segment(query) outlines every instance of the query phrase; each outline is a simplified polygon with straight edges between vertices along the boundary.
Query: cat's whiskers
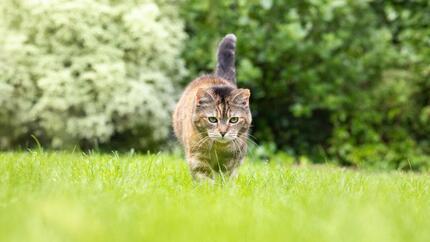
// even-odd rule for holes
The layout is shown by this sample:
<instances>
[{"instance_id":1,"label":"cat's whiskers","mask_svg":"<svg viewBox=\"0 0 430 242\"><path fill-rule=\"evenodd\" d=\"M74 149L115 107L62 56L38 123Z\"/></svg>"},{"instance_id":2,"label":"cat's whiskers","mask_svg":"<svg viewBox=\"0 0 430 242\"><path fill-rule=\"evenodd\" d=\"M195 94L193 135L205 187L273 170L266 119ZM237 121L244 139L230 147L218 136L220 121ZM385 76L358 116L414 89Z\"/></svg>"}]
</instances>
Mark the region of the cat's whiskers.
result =
<instances>
[{"instance_id":1,"label":"cat's whiskers","mask_svg":"<svg viewBox=\"0 0 430 242\"><path fill-rule=\"evenodd\" d=\"M249 142L256 146L260 146L250 137L254 137L252 135L248 134L244 136L243 137L245 141L245 142Z\"/></svg>"},{"instance_id":2,"label":"cat's whiskers","mask_svg":"<svg viewBox=\"0 0 430 242\"><path fill-rule=\"evenodd\" d=\"M204 136L206 137L201 138L196 144L192 146L192 150L196 150L200 149L200 147L210 139L208 136Z\"/></svg>"},{"instance_id":3,"label":"cat's whiskers","mask_svg":"<svg viewBox=\"0 0 430 242\"><path fill-rule=\"evenodd\" d=\"M257 145L256 141L257 143L257 138L254 136L248 133L247 135L247 139L248 139L252 142Z\"/></svg>"}]
</instances>

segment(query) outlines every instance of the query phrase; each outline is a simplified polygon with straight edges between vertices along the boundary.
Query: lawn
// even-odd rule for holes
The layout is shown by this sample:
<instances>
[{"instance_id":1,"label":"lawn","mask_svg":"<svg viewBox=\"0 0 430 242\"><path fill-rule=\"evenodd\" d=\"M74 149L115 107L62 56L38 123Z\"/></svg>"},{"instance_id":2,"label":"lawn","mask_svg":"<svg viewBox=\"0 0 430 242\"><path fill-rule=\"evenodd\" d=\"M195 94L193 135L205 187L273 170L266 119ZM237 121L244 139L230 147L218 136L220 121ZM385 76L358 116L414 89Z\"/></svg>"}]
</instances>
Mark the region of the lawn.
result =
<instances>
[{"instance_id":1,"label":"lawn","mask_svg":"<svg viewBox=\"0 0 430 242\"><path fill-rule=\"evenodd\" d=\"M344 241L386 242L409 241L430 241L430 180L428 174L420 174L393 172L387 173L349 170L324 166L295 167L283 164L248 162L241 168L239 178L235 181L218 179L215 185L194 183L190 178L186 165L180 158L168 155L94 154L39 152L18 152L14 153L0 153L0 241L38 241L42 242L55 241L217 241L325 241L329 242Z\"/></svg>"}]
</instances>

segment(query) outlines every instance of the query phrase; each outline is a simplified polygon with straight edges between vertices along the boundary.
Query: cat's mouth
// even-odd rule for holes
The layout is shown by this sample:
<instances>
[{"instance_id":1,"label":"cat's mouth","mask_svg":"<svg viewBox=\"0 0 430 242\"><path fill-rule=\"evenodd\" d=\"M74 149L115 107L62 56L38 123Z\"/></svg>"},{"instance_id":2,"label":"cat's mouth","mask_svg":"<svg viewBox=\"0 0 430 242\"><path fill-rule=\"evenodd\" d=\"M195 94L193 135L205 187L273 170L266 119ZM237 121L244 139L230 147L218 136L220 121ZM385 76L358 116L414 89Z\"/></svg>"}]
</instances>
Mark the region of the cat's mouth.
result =
<instances>
[{"instance_id":1,"label":"cat's mouth","mask_svg":"<svg viewBox=\"0 0 430 242\"><path fill-rule=\"evenodd\" d=\"M229 134L223 135L219 134L215 134L209 133L208 136L213 142L221 144L225 144L233 142L237 137L235 135Z\"/></svg>"},{"instance_id":2,"label":"cat's mouth","mask_svg":"<svg viewBox=\"0 0 430 242\"><path fill-rule=\"evenodd\" d=\"M234 142L232 141L236 138L232 137L228 137L226 136L222 137L216 136L218 137L211 137L211 138L214 142L222 144L226 144L232 142Z\"/></svg>"},{"instance_id":3,"label":"cat's mouth","mask_svg":"<svg viewBox=\"0 0 430 242\"><path fill-rule=\"evenodd\" d=\"M224 137L223 138L219 138L213 139L216 141L214 142L225 144L230 142L233 140Z\"/></svg>"}]
</instances>

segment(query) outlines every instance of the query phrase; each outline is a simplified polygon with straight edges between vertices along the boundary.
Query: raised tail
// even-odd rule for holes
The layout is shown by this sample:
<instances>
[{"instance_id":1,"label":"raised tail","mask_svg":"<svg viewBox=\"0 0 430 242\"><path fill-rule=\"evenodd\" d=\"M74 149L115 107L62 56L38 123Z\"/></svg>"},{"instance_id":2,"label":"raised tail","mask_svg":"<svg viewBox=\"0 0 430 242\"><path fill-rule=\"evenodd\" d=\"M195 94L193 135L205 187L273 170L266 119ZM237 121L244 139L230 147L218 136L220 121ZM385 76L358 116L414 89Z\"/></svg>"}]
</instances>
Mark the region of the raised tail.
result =
<instances>
[{"instance_id":1,"label":"raised tail","mask_svg":"<svg viewBox=\"0 0 430 242\"><path fill-rule=\"evenodd\" d=\"M217 64L215 72L215 75L229 81L234 84L236 83L235 57L236 40L236 36L233 34L227 34L222 40L218 46L217 55Z\"/></svg>"}]
</instances>

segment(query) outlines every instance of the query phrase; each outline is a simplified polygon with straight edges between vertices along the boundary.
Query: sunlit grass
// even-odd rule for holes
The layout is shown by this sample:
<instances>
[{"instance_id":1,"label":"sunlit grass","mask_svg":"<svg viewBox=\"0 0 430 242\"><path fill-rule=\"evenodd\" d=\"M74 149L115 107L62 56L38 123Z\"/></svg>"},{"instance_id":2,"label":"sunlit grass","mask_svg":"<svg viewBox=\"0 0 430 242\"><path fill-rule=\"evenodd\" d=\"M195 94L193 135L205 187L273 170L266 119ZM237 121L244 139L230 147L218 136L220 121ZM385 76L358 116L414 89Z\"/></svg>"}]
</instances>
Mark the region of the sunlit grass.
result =
<instances>
[{"instance_id":1,"label":"sunlit grass","mask_svg":"<svg viewBox=\"0 0 430 242\"><path fill-rule=\"evenodd\" d=\"M194 183L190 177L185 163L178 157L166 155L113 155L33 152L29 153L0 153L0 241L226 241L364 241L369 242L430 241L430 182L428 174L380 173L360 172L328 167L295 167L279 164L247 163L241 169L238 181L217 181L215 185Z\"/></svg>"}]
</instances>

